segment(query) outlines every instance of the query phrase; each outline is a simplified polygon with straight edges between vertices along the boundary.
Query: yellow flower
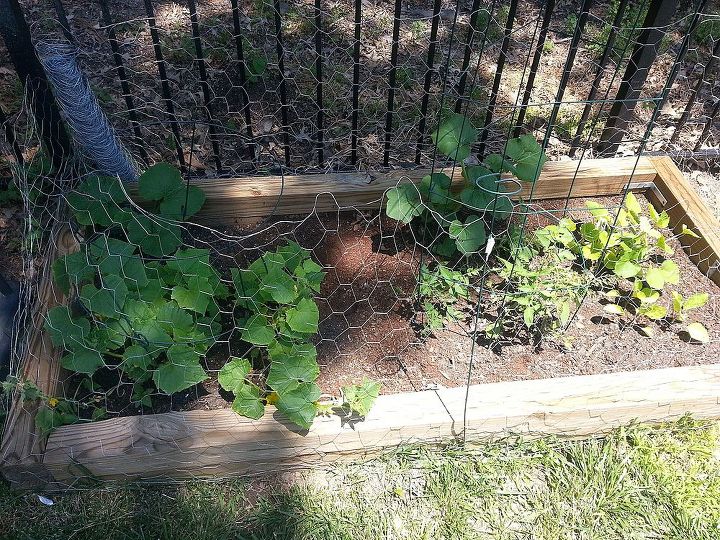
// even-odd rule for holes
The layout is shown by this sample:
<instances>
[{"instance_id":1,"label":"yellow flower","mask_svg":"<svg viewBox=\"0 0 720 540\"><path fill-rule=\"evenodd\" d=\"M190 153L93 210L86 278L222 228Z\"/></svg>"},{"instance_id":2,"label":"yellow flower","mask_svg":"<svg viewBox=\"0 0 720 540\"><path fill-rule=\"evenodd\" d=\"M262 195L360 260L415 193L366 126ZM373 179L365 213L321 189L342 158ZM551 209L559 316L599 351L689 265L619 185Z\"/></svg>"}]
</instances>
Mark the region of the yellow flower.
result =
<instances>
[{"instance_id":1,"label":"yellow flower","mask_svg":"<svg viewBox=\"0 0 720 540\"><path fill-rule=\"evenodd\" d=\"M48 401L49 406L54 408L59 402L59 399L58 399L54 397L50 397Z\"/></svg>"},{"instance_id":2,"label":"yellow flower","mask_svg":"<svg viewBox=\"0 0 720 540\"><path fill-rule=\"evenodd\" d=\"M278 396L276 392L272 392L266 396L266 403L269 405L274 405L277 401L278 400Z\"/></svg>"}]
</instances>

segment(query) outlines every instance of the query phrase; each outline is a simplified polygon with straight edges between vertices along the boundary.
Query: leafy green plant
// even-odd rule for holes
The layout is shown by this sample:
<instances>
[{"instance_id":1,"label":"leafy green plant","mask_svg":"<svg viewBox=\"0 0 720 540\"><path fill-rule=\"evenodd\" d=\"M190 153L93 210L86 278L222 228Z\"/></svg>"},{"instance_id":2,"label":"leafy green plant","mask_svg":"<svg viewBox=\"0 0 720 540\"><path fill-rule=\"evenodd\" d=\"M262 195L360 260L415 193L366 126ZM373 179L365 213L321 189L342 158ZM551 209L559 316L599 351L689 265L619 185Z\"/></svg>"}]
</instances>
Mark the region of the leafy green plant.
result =
<instances>
[{"instance_id":1,"label":"leafy green plant","mask_svg":"<svg viewBox=\"0 0 720 540\"><path fill-rule=\"evenodd\" d=\"M310 258L309 252L295 243L290 243L272 252L265 253L244 270L232 268L232 277L237 295L236 304L243 312L242 339L262 351L269 362L269 371L264 382L267 388L262 389L247 378L254 364L247 358L232 359L220 372L220 383L224 389L235 394L233 409L240 414L253 418L261 417L269 397L279 410L300 427L309 428L316 413L316 403L321 393L315 382L319 374L316 349L309 339L318 332L319 310L312 296L318 292L325 275L321 267Z\"/></svg>"},{"instance_id":2,"label":"leafy green plant","mask_svg":"<svg viewBox=\"0 0 720 540\"><path fill-rule=\"evenodd\" d=\"M420 220L414 219L423 216L422 225L434 233L431 249L440 256L451 257L457 252L467 257L477 252L486 243L487 233L486 220L504 220L512 213L513 205L506 193L507 189L499 174L505 172L511 173L522 182L535 182L547 158L539 145L530 134L508 141L503 154L493 154L487 157L483 164L471 165L465 163L477 138L477 131L466 117L454 113L447 116L431 136L438 150L452 160L460 162L464 181L458 196L451 194L452 179L443 173L435 173L424 177L418 186L411 184L402 184L388 191L386 210L387 216L406 224L413 223L420 225Z\"/></svg>"},{"instance_id":3,"label":"leafy green plant","mask_svg":"<svg viewBox=\"0 0 720 540\"><path fill-rule=\"evenodd\" d=\"M377 398L381 387L380 383L365 378L362 383L355 385L350 385L342 387L343 403L343 407L362 418L368 414Z\"/></svg>"},{"instance_id":4,"label":"leafy green plant","mask_svg":"<svg viewBox=\"0 0 720 540\"><path fill-rule=\"evenodd\" d=\"M133 403L151 407L153 389L172 395L209 378L201 361L222 331L222 313L233 312L242 327L242 340L249 344L248 358L232 358L219 373L220 386L236 395L232 407L239 414L259 419L266 403L271 402L295 424L308 429L316 413L320 392L315 382L319 374L315 347L310 341L318 330L319 310L312 296L319 292L325 273L310 257L309 251L292 242L259 256L247 269L231 268L232 288L225 284L211 263L208 249L183 248L181 230L176 220L193 215L202 208L206 195L197 187L183 185L179 171L166 164L157 164L139 178L138 193L150 213L141 212L131 205L117 179L95 176L88 177L66 197L75 220L89 239L77 252L58 258L53 265L54 280L61 290L77 299L70 305L58 306L49 311L45 326L55 345L66 350L60 364L70 370L91 377L100 367L112 367L133 384ZM261 387L250 379L254 367L261 368L264 361L270 366Z\"/></svg>"},{"instance_id":5,"label":"leafy green plant","mask_svg":"<svg viewBox=\"0 0 720 540\"><path fill-rule=\"evenodd\" d=\"M79 251L59 258L53 263L53 277L59 288L67 294L73 292L77 300L74 304L58 306L50 310L45 326L54 344L66 351L60 362L66 369L90 376L103 366L114 366L133 383L133 401L141 405L151 406L149 383L168 395L183 390L206 379L207 375L199 362L220 333L219 303L229 297L230 292L210 262L207 249L181 248L181 227L169 219L191 216L201 208L206 196L197 188L185 189L177 170L166 164L158 164L141 175L138 186L139 194L161 218L138 212L129 202L117 178L89 176L67 198L75 221L89 230L92 240L81 245Z\"/></svg>"},{"instance_id":6,"label":"leafy green plant","mask_svg":"<svg viewBox=\"0 0 720 540\"><path fill-rule=\"evenodd\" d=\"M516 331L518 320L528 329L542 336L555 336L568 322L571 312L578 307L593 282L593 275L586 271L577 271L574 267L575 255L567 249L558 249L555 245L545 242L542 231L528 242L524 242L518 229L511 229L507 245L498 249L508 255L498 258L502 265L496 271L501 282L492 287L491 304L499 305L501 310L496 321L485 328L488 335L499 336L508 331ZM557 227L566 232L571 236L575 226L571 220L563 219Z\"/></svg>"},{"instance_id":7,"label":"leafy green plant","mask_svg":"<svg viewBox=\"0 0 720 540\"><path fill-rule=\"evenodd\" d=\"M25 403L34 403L39 407L35 416L35 424L41 436L47 435L56 428L64 425L76 423L79 419L79 404L71 401L46 395L36 384L31 381L10 375L0 385L0 389L6 395L18 394L21 401ZM101 419L105 414L105 409L92 406L92 419Z\"/></svg>"},{"instance_id":8,"label":"leafy green plant","mask_svg":"<svg viewBox=\"0 0 720 540\"><path fill-rule=\"evenodd\" d=\"M337 414L344 418L351 420L358 417L363 418L368 414L375 402L380 392L381 384L364 377L362 383L343 386L341 390L341 396L340 400L324 401L317 402L317 414L327 416Z\"/></svg>"},{"instance_id":9,"label":"leafy green plant","mask_svg":"<svg viewBox=\"0 0 720 540\"><path fill-rule=\"evenodd\" d=\"M418 292L422 309L425 315L423 334L428 335L444 326L448 320L456 321L461 319L462 313L456 306L460 300L469 300L470 278L474 271L455 270L439 262L432 271L425 263L421 265L418 284Z\"/></svg>"},{"instance_id":10,"label":"leafy green plant","mask_svg":"<svg viewBox=\"0 0 720 540\"><path fill-rule=\"evenodd\" d=\"M633 193L627 193L623 206L616 214L596 202L590 201L586 203L592 219L579 225L568 219L561 220L557 225L550 225L536 232L537 241L546 249L555 246L564 253L571 254L584 269L592 269L594 273L610 275L620 281L627 280L632 287L624 294L614 288L605 294L613 300L604 307L609 314L621 315L628 311L651 320L661 320L671 317L671 311L659 302L662 293L668 285L679 285L681 277L677 263L663 257L674 253L661 229L669 227L669 215L665 212L658 213L652 205L647 206L647 216ZM678 293L673 292L674 320L683 321L687 311L702 306L707 300L707 295L701 294L694 295L685 300ZM698 330L700 323L693 323L691 336L705 337ZM642 327L645 334L651 333L648 327ZM685 234L695 234L686 229Z\"/></svg>"}]
</instances>

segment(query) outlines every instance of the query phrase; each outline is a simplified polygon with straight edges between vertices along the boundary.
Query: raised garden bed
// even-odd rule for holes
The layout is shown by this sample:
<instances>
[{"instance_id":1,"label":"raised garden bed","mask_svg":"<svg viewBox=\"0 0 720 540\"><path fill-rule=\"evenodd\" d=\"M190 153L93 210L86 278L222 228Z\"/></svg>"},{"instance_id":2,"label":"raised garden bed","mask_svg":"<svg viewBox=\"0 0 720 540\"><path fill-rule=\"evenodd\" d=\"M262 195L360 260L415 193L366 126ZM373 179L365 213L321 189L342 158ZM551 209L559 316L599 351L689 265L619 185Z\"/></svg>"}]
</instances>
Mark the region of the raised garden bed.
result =
<instances>
[{"instance_id":1,"label":"raised garden bed","mask_svg":"<svg viewBox=\"0 0 720 540\"><path fill-rule=\"evenodd\" d=\"M33 407L14 401L2 444L3 475L18 485L41 483L62 486L82 480L204 476L254 472L286 465L298 465L368 452L408 442L436 442L456 437L469 439L518 433L582 436L600 433L629 420L662 421L690 412L701 417L720 416L720 366L711 365L528 381L515 381L381 396L364 422L343 423L338 417L317 418L309 432L301 430L270 409L257 422L235 415L222 400L196 400L204 410L187 410L140 416L130 416L57 428L45 442L35 435ZM363 216L363 211L377 211L386 190L404 181L418 181L428 172L415 170L372 175L339 174L304 177L232 179L200 182L209 199L199 218L216 226L218 222L241 224L268 217L330 213L336 224L331 228L318 217L323 231L334 231L314 253L320 261L336 267L343 261L349 274L356 277L372 251L367 227L344 216ZM658 209L665 208L670 216L670 227L679 233L686 226L700 237L678 236L693 264L691 286L710 288L719 283L720 227L668 158L618 159L547 163L533 190L533 201L589 197L616 197L628 189L644 194ZM436 359L447 357L448 342L441 334L421 343L428 349L416 348L420 375L402 382L397 352L383 347L388 335L395 347L407 349L420 340L412 336L406 346L388 327L370 325L366 330L379 337L369 340L375 346L352 354L333 353L330 346L353 341L352 333L326 319L327 351L320 342L321 385L330 389L342 379L342 357L356 368L363 357L381 370L381 362L388 364L387 392L422 388L425 382L458 387L463 379L442 373ZM48 395L56 395L59 376L58 356L41 327L47 309L64 300L46 276L39 291L35 331L22 373ZM530 349L521 354L500 354L489 359L509 358L517 364L496 377L490 371L478 380L535 378L544 374L527 368L535 352ZM687 356L680 364L709 363L717 356L717 340L701 348L675 340L677 351L668 353L674 358ZM603 371L573 364L545 374ZM375 275L380 282L398 277L384 262L372 261L374 270L386 266L389 276ZM56 243L60 252L73 249L69 237ZM642 361L617 365L635 370L643 367ZM345 308L328 305L323 309L326 315ZM459 362L471 352L460 349L455 353ZM425 378L423 364L435 369ZM617 337L606 331L606 339L612 343ZM702 320L709 326L715 321L709 315ZM373 311L389 311L378 303ZM387 259L401 260L398 252ZM650 363L646 367L676 364ZM433 347L442 352L433 357Z\"/></svg>"}]
</instances>

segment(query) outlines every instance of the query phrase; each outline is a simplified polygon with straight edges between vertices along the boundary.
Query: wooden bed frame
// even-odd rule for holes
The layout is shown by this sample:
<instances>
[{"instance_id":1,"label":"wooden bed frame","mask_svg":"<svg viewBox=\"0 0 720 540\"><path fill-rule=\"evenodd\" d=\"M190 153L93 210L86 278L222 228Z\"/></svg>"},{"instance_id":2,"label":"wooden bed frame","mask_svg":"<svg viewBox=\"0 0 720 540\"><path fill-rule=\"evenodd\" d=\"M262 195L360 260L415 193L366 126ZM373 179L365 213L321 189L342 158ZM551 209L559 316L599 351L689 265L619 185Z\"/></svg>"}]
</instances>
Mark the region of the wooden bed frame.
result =
<instances>
[{"instance_id":1,"label":"wooden bed frame","mask_svg":"<svg viewBox=\"0 0 720 540\"><path fill-rule=\"evenodd\" d=\"M688 412L699 418L720 417L720 363L701 366L477 385L470 386L466 425L462 425L466 388L381 396L364 422L343 425L338 417L317 418L310 431L303 432L269 407L264 417L254 422L227 410L178 412L118 418L57 428L45 442L35 435L34 418L37 407L13 398L0 448L0 473L17 488L60 489L100 480L144 480L250 474L283 467L312 465L374 452L406 443L436 443L464 437L469 441L512 435L582 437L597 435L630 421L657 422L675 419ZM669 157L548 162L533 190L533 200L620 195L628 189L645 194L658 209L666 209L676 234L687 227L700 237L680 236L684 249L701 271L720 286L720 225ZM260 219L272 212L283 215L351 208L378 208L386 190L400 182L418 182L428 170L410 170L372 174L346 173L279 177L258 177L195 181L206 191L207 201L200 218L210 222ZM39 285L29 353L20 371L23 378L35 382L48 396L58 392L59 358L41 327L46 311L63 300L46 271ZM59 237L53 257L74 249L71 241Z\"/></svg>"}]
</instances>

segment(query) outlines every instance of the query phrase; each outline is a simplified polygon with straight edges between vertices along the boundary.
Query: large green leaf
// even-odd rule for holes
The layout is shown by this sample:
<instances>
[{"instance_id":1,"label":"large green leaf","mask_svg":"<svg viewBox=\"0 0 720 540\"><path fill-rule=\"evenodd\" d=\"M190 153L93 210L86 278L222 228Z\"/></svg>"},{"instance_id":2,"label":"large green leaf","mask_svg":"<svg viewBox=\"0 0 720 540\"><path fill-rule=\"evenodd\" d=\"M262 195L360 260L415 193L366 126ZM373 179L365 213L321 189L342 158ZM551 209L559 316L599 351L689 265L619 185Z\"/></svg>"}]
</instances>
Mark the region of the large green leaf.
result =
<instances>
[{"instance_id":1,"label":"large green leaf","mask_svg":"<svg viewBox=\"0 0 720 540\"><path fill-rule=\"evenodd\" d=\"M258 276L251 270L231 268L231 273L237 299L237 304L253 311L258 311L259 308L260 296L259 292L260 284Z\"/></svg>"},{"instance_id":2,"label":"large green leaf","mask_svg":"<svg viewBox=\"0 0 720 540\"><path fill-rule=\"evenodd\" d=\"M68 306L57 306L49 310L45 324L45 329L49 332L51 339L55 346L61 347L71 350L75 350L83 347L86 339L90 333L90 322L84 318L72 318Z\"/></svg>"},{"instance_id":3,"label":"large green leaf","mask_svg":"<svg viewBox=\"0 0 720 540\"><path fill-rule=\"evenodd\" d=\"M283 270L275 267L273 271L263 276L261 280L262 286L261 291L268 294L276 302L283 304L290 304L296 299L297 293L294 280Z\"/></svg>"},{"instance_id":4,"label":"large green leaf","mask_svg":"<svg viewBox=\"0 0 720 540\"><path fill-rule=\"evenodd\" d=\"M194 320L191 314L178 306L177 302L171 301L161 305L156 317L156 321L162 325L167 332L186 331L190 331L194 324Z\"/></svg>"},{"instance_id":5,"label":"large green leaf","mask_svg":"<svg viewBox=\"0 0 720 540\"><path fill-rule=\"evenodd\" d=\"M444 206L454 204L455 201L449 198L452 181L445 173L434 173L433 174L424 176L421 180L419 190L422 196L426 198L431 204L438 206Z\"/></svg>"},{"instance_id":6,"label":"large green leaf","mask_svg":"<svg viewBox=\"0 0 720 540\"><path fill-rule=\"evenodd\" d=\"M156 354L152 354L139 344L134 344L127 348L123 353L123 361L120 367L131 379L138 381L149 379L148 372L153 364Z\"/></svg>"},{"instance_id":7,"label":"large green leaf","mask_svg":"<svg viewBox=\"0 0 720 540\"><path fill-rule=\"evenodd\" d=\"M388 217L406 223L410 223L414 217L421 215L424 209L418 189L414 184L402 184L387 191L387 201L386 212Z\"/></svg>"},{"instance_id":8,"label":"large green leaf","mask_svg":"<svg viewBox=\"0 0 720 540\"><path fill-rule=\"evenodd\" d=\"M232 404L232 410L238 414L254 419L258 419L262 417L265 411L265 406L260 396L260 390L255 384L244 382L234 389L235 398Z\"/></svg>"},{"instance_id":9,"label":"large green leaf","mask_svg":"<svg viewBox=\"0 0 720 540\"><path fill-rule=\"evenodd\" d=\"M705 326L698 322L694 322L687 326L686 330L691 338L696 341L703 343L708 343L710 340L709 334Z\"/></svg>"},{"instance_id":10,"label":"large green leaf","mask_svg":"<svg viewBox=\"0 0 720 540\"><path fill-rule=\"evenodd\" d=\"M139 193L142 198L148 201L159 201L177 191L182 189L183 185L180 171L174 167L166 163L159 163L147 169L139 178Z\"/></svg>"},{"instance_id":11,"label":"large green leaf","mask_svg":"<svg viewBox=\"0 0 720 540\"><path fill-rule=\"evenodd\" d=\"M297 307L291 308L287 311L286 318L287 323L291 330L305 334L313 334L317 332L319 319L319 309L313 300L307 298L303 298L298 302Z\"/></svg>"},{"instance_id":12,"label":"large green leaf","mask_svg":"<svg viewBox=\"0 0 720 540\"><path fill-rule=\"evenodd\" d=\"M178 247L182 244L181 231L180 227L174 224L160 223L143 215L133 215L127 226L127 232L129 240L140 247L143 252L148 255L158 257L166 256L176 251Z\"/></svg>"},{"instance_id":13,"label":"large green leaf","mask_svg":"<svg viewBox=\"0 0 720 540\"><path fill-rule=\"evenodd\" d=\"M145 266L140 257L136 252L137 247L117 239L100 236L90 246L90 254L95 264L97 264L102 274L120 276L129 282L133 289L145 287L148 282Z\"/></svg>"},{"instance_id":14,"label":"large green leaf","mask_svg":"<svg viewBox=\"0 0 720 540\"><path fill-rule=\"evenodd\" d=\"M656 290L662 290L665 284L666 279L665 274L661 268L655 267L650 267L645 273L644 279L650 287Z\"/></svg>"},{"instance_id":15,"label":"large green leaf","mask_svg":"<svg viewBox=\"0 0 720 540\"><path fill-rule=\"evenodd\" d=\"M477 252L480 247L485 244L486 238L485 226L481 218L474 216L468 216L463 224L458 220L453 221L449 229L449 234L455 241L458 250L464 255L469 255Z\"/></svg>"},{"instance_id":16,"label":"large green leaf","mask_svg":"<svg viewBox=\"0 0 720 540\"><path fill-rule=\"evenodd\" d=\"M317 409L315 402L318 400L321 394L320 390L315 383L303 383L292 391L282 394L278 394L278 399L276 403L277 409L288 417L295 424L304 429L309 429L315 417Z\"/></svg>"},{"instance_id":17,"label":"large green leaf","mask_svg":"<svg viewBox=\"0 0 720 540\"><path fill-rule=\"evenodd\" d=\"M322 267L310 259L306 259L303 263L294 269L294 274L298 277L302 278L309 287L316 292L320 292L322 283L326 274L326 273L322 271Z\"/></svg>"},{"instance_id":18,"label":"large green leaf","mask_svg":"<svg viewBox=\"0 0 720 540\"><path fill-rule=\"evenodd\" d=\"M242 338L243 340L256 345L268 345L275 337L275 330L268 323L266 318L260 314L256 314L249 318L245 326L245 329L242 334Z\"/></svg>"},{"instance_id":19,"label":"large green leaf","mask_svg":"<svg viewBox=\"0 0 720 540\"><path fill-rule=\"evenodd\" d=\"M617 262L614 268L614 272L617 276L622 278L627 279L634 277L641 271L641 267L632 261L623 260Z\"/></svg>"},{"instance_id":20,"label":"large green leaf","mask_svg":"<svg viewBox=\"0 0 720 540\"><path fill-rule=\"evenodd\" d=\"M441 122L437 130L431 136L439 151L453 160L458 161L462 161L470 155L471 146L477 139L477 131L467 117L456 113L452 113Z\"/></svg>"},{"instance_id":21,"label":"large green leaf","mask_svg":"<svg viewBox=\"0 0 720 540\"><path fill-rule=\"evenodd\" d=\"M252 369L250 362L244 358L236 358L232 357L220 370L218 374L218 381L221 387L227 391L234 392L239 387L244 384L246 378Z\"/></svg>"},{"instance_id":22,"label":"large green leaf","mask_svg":"<svg viewBox=\"0 0 720 540\"><path fill-rule=\"evenodd\" d=\"M203 190L196 186L187 186L175 191L164 197L163 198L159 208L162 215L168 219L179 220L184 220L196 214L203 206L206 198Z\"/></svg>"},{"instance_id":23,"label":"large green leaf","mask_svg":"<svg viewBox=\"0 0 720 540\"><path fill-rule=\"evenodd\" d=\"M91 264L85 250L63 256L55 260L52 267L54 281L65 294L69 294L71 286L78 287L83 283L92 282L96 273L96 269Z\"/></svg>"},{"instance_id":24,"label":"large green leaf","mask_svg":"<svg viewBox=\"0 0 720 540\"><path fill-rule=\"evenodd\" d=\"M311 345L294 346L286 354L273 354L270 370L267 380L267 385L280 394L292 391L304 383L314 382L319 375L319 367L317 363L315 347Z\"/></svg>"},{"instance_id":25,"label":"large green leaf","mask_svg":"<svg viewBox=\"0 0 720 540\"><path fill-rule=\"evenodd\" d=\"M531 134L527 134L518 138L510 139L507 143L504 156L500 154L495 154L491 155L485 160L485 164L494 172L509 172L515 175L519 179L526 182L535 182L539 176L541 170L547 158L540 145Z\"/></svg>"},{"instance_id":26,"label":"large green leaf","mask_svg":"<svg viewBox=\"0 0 720 540\"><path fill-rule=\"evenodd\" d=\"M472 209L485 212L492 212L497 219L506 219L512 213L513 205L508 196L504 194L508 190L506 186L500 179L500 175L491 171L482 165L467 166L464 171L467 185L460 193L460 200Z\"/></svg>"},{"instance_id":27,"label":"large green leaf","mask_svg":"<svg viewBox=\"0 0 720 540\"><path fill-rule=\"evenodd\" d=\"M87 178L78 186L77 190L68 194L67 200L77 222L83 225L90 226L95 225L106 227L119 222L123 222L125 211L119 206L127 200L118 179L111 177L103 177L92 175Z\"/></svg>"},{"instance_id":28,"label":"large green leaf","mask_svg":"<svg viewBox=\"0 0 720 540\"><path fill-rule=\"evenodd\" d=\"M86 285L81 288L80 299L84 306L95 314L107 317L116 318L122 314L124 304L128 293L128 289L124 281L120 276L114 275L110 275L102 278L102 285L100 289L91 284Z\"/></svg>"},{"instance_id":29,"label":"large green leaf","mask_svg":"<svg viewBox=\"0 0 720 540\"><path fill-rule=\"evenodd\" d=\"M167 362L161 365L154 373L153 379L157 387L162 391L168 394L172 394L183 390L193 386L209 378L199 362L199 356L193 349L186 345L180 345L176 344L169 347L166 353L167 357Z\"/></svg>"},{"instance_id":30,"label":"large green leaf","mask_svg":"<svg viewBox=\"0 0 720 540\"><path fill-rule=\"evenodd\" d=\"M353 411L360 416L366 416L369 412L379 394L381 384L365 378L361 384L342 387L344 400L347 405Z\"/></svg>"},{"instance_id":31,"label":"large green leaf","mask_svg":"<svg viewBox=\"0 0 720 540\"><path fill-rule=\"evenodd\" d=\"M296 268L308 259L310 255L309 251L295 242L290 241L285 245L278 248L276 252L282 256L285 262L285 266L290 272L294 272Z\"/></svg>"},{"instance_id":32,"label":"large green leaf","mask_svg":"<svg viewBox=\"0 0 720 540\"><path fill-rule=\"evenodd\" d=\"M190 248L178 249L171 259L166 262L168 268L177 270L185 276L196 276L208 278L217 274L216 273L210 262L210 253L208 249Z\"/></svg>"},{"instance_id":33,"label":"large green leaf","mask_svg":"<svg viewBox=\"0 0 720 540\"><path fill-rule=\"evenodd\" d=\"M172 338L165 330L160 322L151 319L149 320L138 320L134 321L133 326L137 339L141 343L153 353L164 350L175 342Z\"/></svg>"},{"instance_id":34,"label":"large green leaf","mask_svg":"<svg viewBox=\"0 0 720 540\"><path fill-rule=\"evenodd\" d=\"M680 273L679 268L675 262L671 260L666 260L661 263L660 269L664 276L665 282L677 285L680 280Z\"/></svg>"},{"instance_id":35,"label":"large green leaf","mask_svg":"<svg viewBox=\"0 0 720 540\"><path fill-rule=\"evenodd\" d=\"M62 367L71 371L84 374L91 375L98 369L104 365L102 355L96 350L84 348L80 348L62 357L61 362Z\"/></svg>"},{"instance_id":36,"label":"large green leaf","mask_svg":"<svg viewBox=\"0 0 720 540\"><path fill-rule=\"evenodd\" d=\"M709 293L697 293L692 295L685 300L683 304L683 309L686 310L695 309L704 306L708 302L709 298Z\"/></svg>"},{"instance_id":37,"label":"large green leaf","mask_svg":"<svg viewBox=\"0 0 720 540\"><path fill-rule=\"evenodd\" d=\"M176 286L172 289L171 298L176 301L179 306L196 312L203 316L206 312L213 293L213 288L206 279L196 276L192 276L188 281L188 287Z\"/></svg>"}]
</instances>

